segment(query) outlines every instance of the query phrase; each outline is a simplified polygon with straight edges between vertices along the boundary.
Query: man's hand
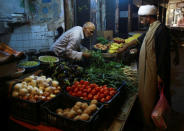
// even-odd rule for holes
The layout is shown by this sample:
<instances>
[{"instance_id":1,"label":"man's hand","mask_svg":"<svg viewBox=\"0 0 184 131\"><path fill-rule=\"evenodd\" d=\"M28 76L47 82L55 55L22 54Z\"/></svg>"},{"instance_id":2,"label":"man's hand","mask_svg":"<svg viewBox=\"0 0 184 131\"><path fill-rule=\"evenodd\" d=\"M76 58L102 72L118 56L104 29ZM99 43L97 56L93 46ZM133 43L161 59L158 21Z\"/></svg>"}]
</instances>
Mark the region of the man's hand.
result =
<instances>
[{"instance_id":1,"label":"man's hand","mask_svg":"<svg viewBox=\"0 0 184 131\"><path fill-rule=\"evenodd\" d=\"M127 48L121 47L123 48L119 48L118 51L118 53L120 53L124 52Z\"/></svg>"},{"instance_id":2,"label":"man's hand","mask_svg":"<svg viewBox=\"0 0 184 131\"><path fill-rule=\"evenodd\" d=\"M82 56L86 58L92 57L91 56L91 54L90 53L86 53L85 51L85 53L83 52Z\"/></svg>"}]
</instances>

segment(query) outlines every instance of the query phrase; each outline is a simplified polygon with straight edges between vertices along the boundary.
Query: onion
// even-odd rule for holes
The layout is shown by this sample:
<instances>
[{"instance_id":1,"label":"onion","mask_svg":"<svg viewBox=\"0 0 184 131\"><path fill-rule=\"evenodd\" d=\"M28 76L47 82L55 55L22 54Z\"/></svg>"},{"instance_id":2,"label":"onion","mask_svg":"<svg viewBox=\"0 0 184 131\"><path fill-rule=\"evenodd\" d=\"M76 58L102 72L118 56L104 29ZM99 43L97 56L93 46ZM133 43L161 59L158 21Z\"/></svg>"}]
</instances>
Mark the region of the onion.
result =
<instances>
[{"instance_id":1,"label":"onion","mask_svg":"<svg viewBox=\"0 0 184 131\"><path fill-rule=\"evenodd\" d=\"M52 86L57 87L59 83L58 81L52 81Z\"/></svg>"},{"instance_id":2,"label":"onion","mask_svg":"<svg viewBox=\"0 0 184 131\"><path fill-rule=\"evenodd\" d=\"M22 87L22 83L18 83L14 86L14 90L18 90Z\"/></svg>"},{"instance_id":3,"label":"onion","mask_svg":"<svg viewBox=\"0 0 184 131\"><path fill-rule=\"evenodd\" d=\"M14 97L18 97L19 95L20 94L16 91L13 91L12 96Z\"/></svg>"},{"instance_id":4,"label":"onion","mask_svg":"<svg viewBox=\"0 0 184 131\"><path fill-rule=\"evenodd\" d=\"M25 96L27 92L28 94L28 90L24 88L22 88L19 90L19 94L23 96L24 94Z\"/></svg>"}]
</instances>

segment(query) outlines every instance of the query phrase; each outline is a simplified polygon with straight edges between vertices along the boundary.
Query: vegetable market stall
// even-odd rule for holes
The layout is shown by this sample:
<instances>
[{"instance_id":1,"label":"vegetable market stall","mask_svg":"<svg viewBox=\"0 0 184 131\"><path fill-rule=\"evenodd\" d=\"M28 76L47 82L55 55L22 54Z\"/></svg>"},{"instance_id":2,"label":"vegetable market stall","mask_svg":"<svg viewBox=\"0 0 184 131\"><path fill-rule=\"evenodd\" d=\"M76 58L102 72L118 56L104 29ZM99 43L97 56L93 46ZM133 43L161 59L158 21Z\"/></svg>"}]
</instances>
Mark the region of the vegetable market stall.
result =
<instances>
[{"instance_id":1,"label":"vegetable market stall","mask_svg":"<svg viewBox=\"0 0 184 131\"><path fill-rule=\"evenodd\" d=\"M136 80L132 76L136 76L135 70L134 72L128 67L116 62L110 61L106 62L101 55L101 54L92 52L93 56L92 63L86 67L82 67L73 63L72 64L65 61L59 63L51 66L47 70L43 70L41 75L45 75L45 78L50 77L58 81L59 82L64 93L73 98L77 100L82 99L89 101L95 98L101 103L108 103L112 97L112 101L115 96L119 96L118 97L117 101L112 104L110 109L107 109L105 113L99 114L103 118L99 119L101 124L96 126L99 130L119 130L123 129L124 125L134 103L137 95L135 89L136 84ZM68 87L73 88L73 83L75 86L76 82L74 81L80 81L80 86L85 86L84 82L85 83L91 86L95 86L96 91L90 92L91 96L88 94L87 98L83 93L83 96L79 95L82 93L77 92L77 95L72 92L67 92ZM110 87L109 93L106 91L108 94L115 89L115 91L108 99L104 90L102 91L105 96L99 97L97 93L97 88L102 88L107 89L107 86ZM116 88L121 86L122 82L116 80L126 80L126 87L120 88ZM38 126L34 126L35 129L40 130L40 128L37 129ZM23 127L28 124L22 123ZM126 92L126 90L130 90L130 92ZM97 84L91 84L95 82ZM21 123L16 120L19 124ZM20 98L25 98L24 96ZM13 121L13 118L11 117ZM94 87L93 88L94 91Z\"/></svg>"}]
</instances>

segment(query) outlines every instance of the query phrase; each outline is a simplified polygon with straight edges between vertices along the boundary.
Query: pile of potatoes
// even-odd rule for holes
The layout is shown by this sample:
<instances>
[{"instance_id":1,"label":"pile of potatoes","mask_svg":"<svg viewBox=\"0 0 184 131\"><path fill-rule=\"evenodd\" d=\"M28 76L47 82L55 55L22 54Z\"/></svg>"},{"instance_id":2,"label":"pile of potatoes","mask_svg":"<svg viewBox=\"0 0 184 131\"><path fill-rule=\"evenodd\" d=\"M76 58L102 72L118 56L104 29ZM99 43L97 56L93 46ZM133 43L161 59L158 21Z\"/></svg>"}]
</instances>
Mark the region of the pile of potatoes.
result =
<instances>
[{"instance_id":1,"label":"pile of potatoes","mask_svg":"<svg viewBox=\"0 0 184 131\"><path fill-rule=\"evenodd\" d=\"M17 83L14 87L13 89L12 96L15 97L25 100L28 100L32 102L36 102L40 100L46 101L51 99L55 97L59 92L60 94L61 88L58 81L52 80L52 78L46 78L46 76L38 76L32 75L30 76L25 78L21 83Z\"/></svg>"},{"instance_id":2,"label":"pile of potatoes","mask_svg":"<svg viewBox=\"0 0 184 131\"><path fill-rule=\"evenodd\" d=\"M86 121L90 119L90 117L94 111L95 112L97 109L97 100L92 100L90 104L88 106L88 103L84 103L80 102L79 101L75 103L75 105L71 108L62 109L60 108L57 109L56 112L58 115L66 117L70 119L77 120L82 120Z\"/></svg>"}]
</instances>

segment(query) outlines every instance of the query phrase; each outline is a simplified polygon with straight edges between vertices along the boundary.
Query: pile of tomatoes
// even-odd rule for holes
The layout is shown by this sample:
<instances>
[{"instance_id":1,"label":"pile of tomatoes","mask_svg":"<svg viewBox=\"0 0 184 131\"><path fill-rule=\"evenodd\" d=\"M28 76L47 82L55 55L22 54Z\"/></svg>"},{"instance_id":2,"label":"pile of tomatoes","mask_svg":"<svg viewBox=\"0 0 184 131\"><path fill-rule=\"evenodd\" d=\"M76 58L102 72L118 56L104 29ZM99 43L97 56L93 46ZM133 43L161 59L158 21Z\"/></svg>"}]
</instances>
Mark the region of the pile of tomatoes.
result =
<instances>
[{"instance_id":1,"label":"pile of tomatoes","mask_svg":"<svg viewBox=\"0 0 184 131\"><path fill-rule=\"evenodd\" d=\"M82 81L78 82L80 81L76 81L72 86L68 86L66 89L69 94L73 96L80 97L81 99L88 100L93 100L93 99L97 100L101 102L107 102L117 93L116 89L112 88L108 88L107 85L100 86L96 84L92 84L87 81L80 80Z\"/></svg>"}]
</instances>

